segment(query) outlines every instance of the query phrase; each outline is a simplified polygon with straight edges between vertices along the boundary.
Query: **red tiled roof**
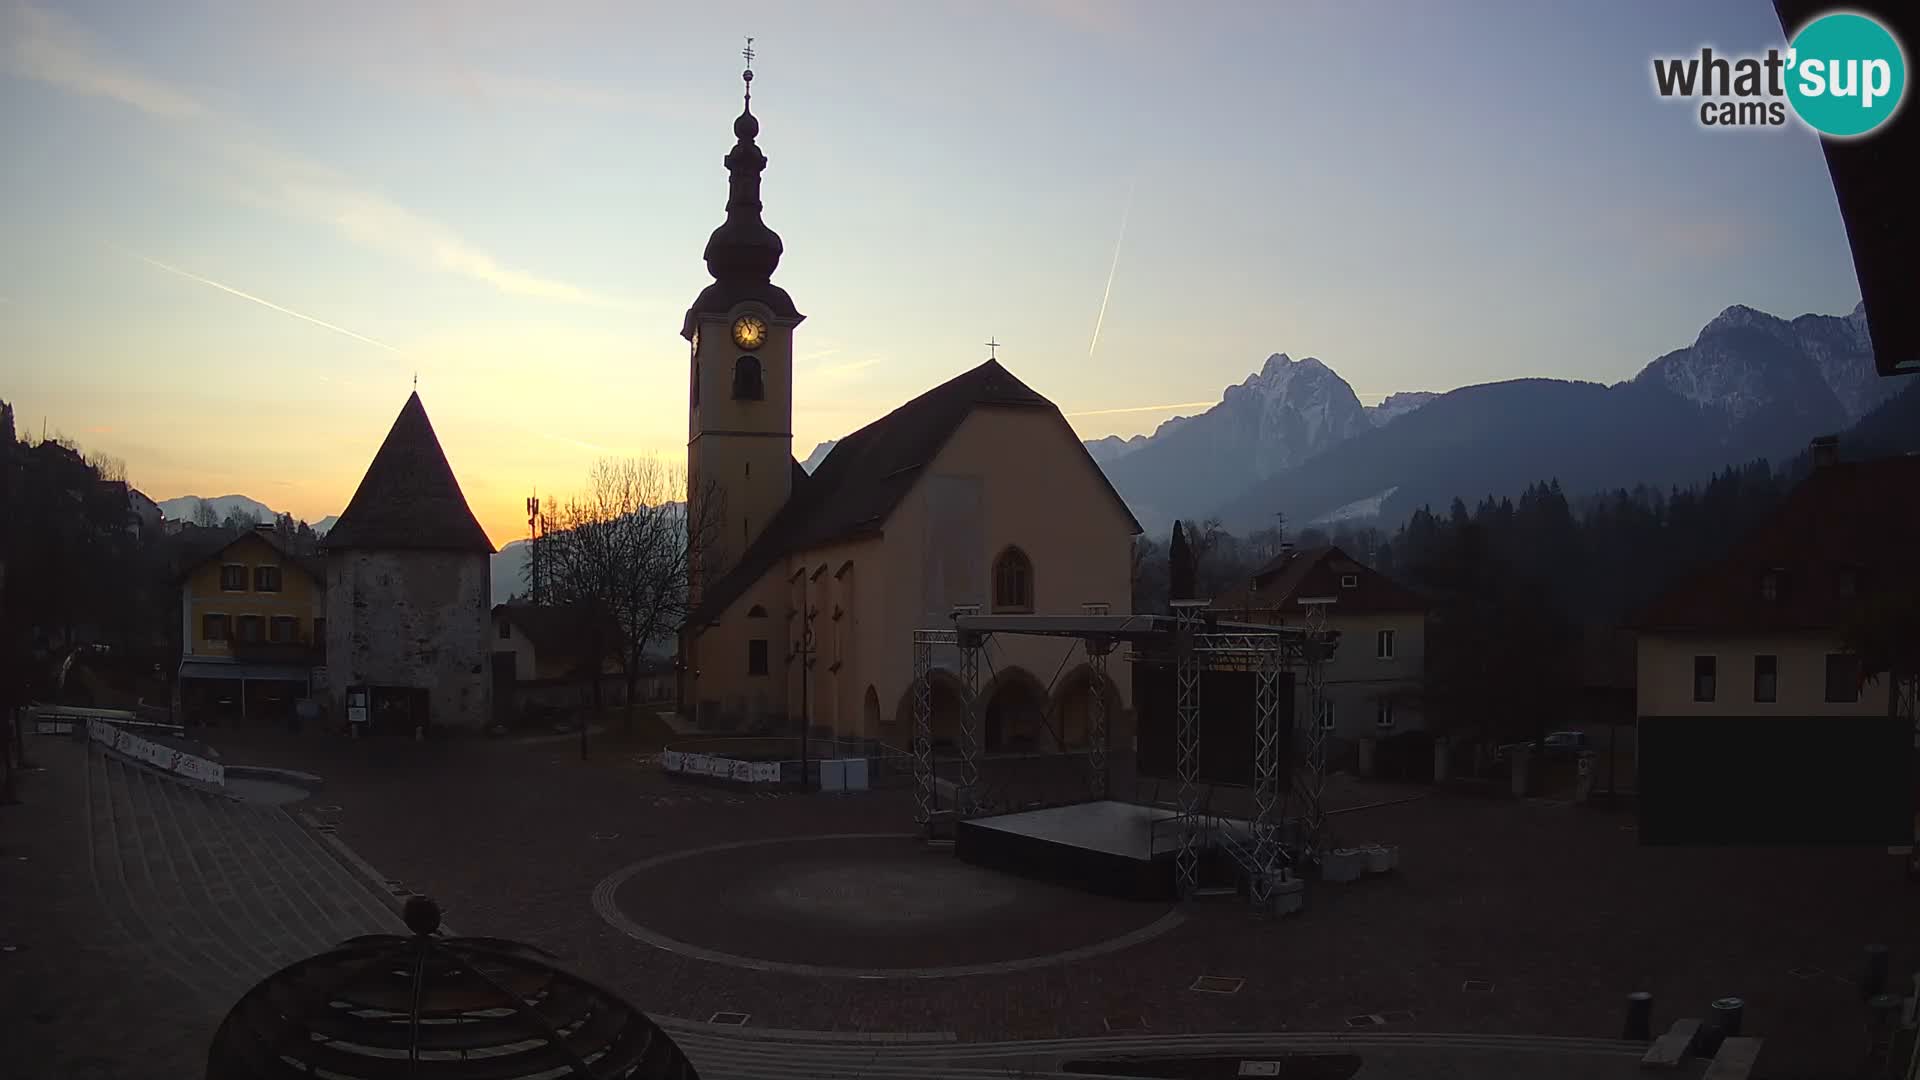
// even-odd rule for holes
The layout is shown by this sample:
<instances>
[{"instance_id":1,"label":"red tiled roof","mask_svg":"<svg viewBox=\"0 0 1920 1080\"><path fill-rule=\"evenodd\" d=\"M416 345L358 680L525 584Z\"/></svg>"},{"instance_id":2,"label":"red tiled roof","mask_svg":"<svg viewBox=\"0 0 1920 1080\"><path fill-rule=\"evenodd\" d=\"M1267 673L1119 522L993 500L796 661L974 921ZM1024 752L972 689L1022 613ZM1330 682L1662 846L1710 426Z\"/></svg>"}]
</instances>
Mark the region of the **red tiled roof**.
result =
<instances>
[{"instance_id":1,"label":"red tiled roof","mask_svg":"<svg viewBox=\"0 0 1920 1080\"><path fill-rule=\"evenodd\" d=\"M1639 630L1679 629L1754 632L1839 628L1848 621L1860 597L1897 575L1913 572L1920 529L1920 457L1906 456L1817 467L1772 516L1739 541L1725 557L1682 577L1633 621ZM1773 575L1774 599L1764 595L1766 576Z\"/></svg>"},{"instance_id":2,"label":"red tiled roof","mask_svg":"<svg viewBox=\"0 0 1920 1080\"><path fill-rule=\"evenodd\" d=\"M1334 602L1326 609L1329 615L1358 614L1421 613L1428 609L1427 601L1417 592L1351 558L1337 546L1325 545L1281 554L1255 572L1249 584L1213 601L1216 611L1302 610L1302 600L1332 598ZM1356 584L1347 588L1342 581L1351 575Z\"/></svg>"}]
</instances>

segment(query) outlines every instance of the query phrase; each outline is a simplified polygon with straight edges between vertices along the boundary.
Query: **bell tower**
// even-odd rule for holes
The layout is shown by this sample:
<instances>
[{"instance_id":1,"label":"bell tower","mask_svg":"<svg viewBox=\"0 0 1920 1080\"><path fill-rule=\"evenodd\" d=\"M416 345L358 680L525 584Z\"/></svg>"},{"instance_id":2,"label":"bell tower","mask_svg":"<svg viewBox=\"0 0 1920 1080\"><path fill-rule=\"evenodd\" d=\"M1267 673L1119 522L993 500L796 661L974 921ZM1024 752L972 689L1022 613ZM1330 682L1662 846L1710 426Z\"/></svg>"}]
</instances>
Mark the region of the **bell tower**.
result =
<instances>
[{"instance_id":1,"label":"bell tower","mask_svg":"<svg viewBox=\"0 0 1920 1080\"><path fill-rule=\"evenodd\" d=\"M792 494L793 333L803 318L785 291L770 281L783 252L782 239L762 221L761 176L768 160L755 143L760 123L751 112L751 38L745 50L745 106L732 127L737 141L723 162L730 176L725 220L710 236L703 255L712 280L686 313L681 334L690 344L688 476L692 592L697 599L705 576L723 574L735 564Z\"/></svg>"}]
</instances>

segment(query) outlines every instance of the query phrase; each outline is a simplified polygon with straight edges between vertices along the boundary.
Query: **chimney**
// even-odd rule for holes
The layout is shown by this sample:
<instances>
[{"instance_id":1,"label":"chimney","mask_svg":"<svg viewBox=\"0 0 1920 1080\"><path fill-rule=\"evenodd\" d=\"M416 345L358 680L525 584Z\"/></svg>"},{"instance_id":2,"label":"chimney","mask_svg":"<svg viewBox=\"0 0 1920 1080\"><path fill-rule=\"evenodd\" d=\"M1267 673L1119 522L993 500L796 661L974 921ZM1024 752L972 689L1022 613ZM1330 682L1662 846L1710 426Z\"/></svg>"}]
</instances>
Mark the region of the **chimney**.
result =
<instances>
[{"instance_id":1,"label":"chimney","mask_svg":"<svg viewBox=\"0 0 1920 1080\"><path fill-rule=\"evenodd\" d=\"M1838 437L1833 435L1827 435L1814 438L1810 445L1813 466L1817 469L1824 468L1838 463L1839 458Z\"/></svg>"}]
</instances>

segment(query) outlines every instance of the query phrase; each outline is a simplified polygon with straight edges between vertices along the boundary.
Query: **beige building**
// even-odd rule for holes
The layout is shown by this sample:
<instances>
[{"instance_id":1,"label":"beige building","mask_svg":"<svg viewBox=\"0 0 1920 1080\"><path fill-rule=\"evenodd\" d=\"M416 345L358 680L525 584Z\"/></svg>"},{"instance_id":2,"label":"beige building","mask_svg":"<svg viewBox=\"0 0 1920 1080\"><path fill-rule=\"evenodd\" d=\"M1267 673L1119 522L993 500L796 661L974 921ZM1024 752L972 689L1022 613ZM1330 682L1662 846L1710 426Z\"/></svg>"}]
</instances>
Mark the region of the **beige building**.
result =
<instances>
[{"instance_id":1,"label":"beige building","mask_svg":"<svg viewBox=\"0 0 1920 1080\"><path fill-rule=\"evenodd\" d=\"M1213 601L1222 618L1275 625L1302 625L1316 609L1327 627L1340 635L1334 658L1325 665L1323 703L1317 723L1338 740L1358 740L1425 728L1426 722L1421 703L1425 676L1427 604L1418 593L1353 559L1338 547L1327 545L1295 551L1289 544L1280 555L1256 571L1246 587ZM1295 695L1304 709L1305 694Z\"/></svg>"},{"instance_id":2,"label":"beige building","mask_svg":"<svg viewBox=\"0 0 1920 1080\"><path fill-rule=\"evenodd\" d=\"M1845 625L1877 583L1883 588L1911 557L1912 538L1920 534L1912 493L1920 490L1920 458L1906 457L1849 463L1838 462L1836 444L1824 439L1815 444L1815 469L1776 513L1718 562L1684 576L1641 616L1637 630L1637 714L1642 717L1695 716L1887 716L1891 707L1892 682L1884 676L1865 682L1859 659L1842 648Z\"/></svg>"},{"instance_id":3,"label":"beige building","mask_svg":"<svg viewBox=\"0 0 1920 1080\"><path fill-rule=\"evenodd\" d=\"M758 122L748 110L736 121L727 219L711 236L704 257L714 279L686 313L682 333L691 345L688 464L695 541L692 612L681 633L679 707L708 727L796 731L803 715L816 730L908 746L912 726L913 630L949 626L956 608L988 613L1125 614L1130 610L1132 538L1140 528L1058 409L991 359L928 391L839 442L810 476L792 455L794 333L804 317L771 278L782 251L781 240L761 219ZM1080 645L1058 639L999 637L983 652L978 685L984 747L1009 750L1085 740L1088 672ZM939 652L933 690L936 737L955 738L960 712L953 653ZM1114 678L1109 704L1116 712L1125 705L1125 678Z\"/></svg>"}]
</instances>

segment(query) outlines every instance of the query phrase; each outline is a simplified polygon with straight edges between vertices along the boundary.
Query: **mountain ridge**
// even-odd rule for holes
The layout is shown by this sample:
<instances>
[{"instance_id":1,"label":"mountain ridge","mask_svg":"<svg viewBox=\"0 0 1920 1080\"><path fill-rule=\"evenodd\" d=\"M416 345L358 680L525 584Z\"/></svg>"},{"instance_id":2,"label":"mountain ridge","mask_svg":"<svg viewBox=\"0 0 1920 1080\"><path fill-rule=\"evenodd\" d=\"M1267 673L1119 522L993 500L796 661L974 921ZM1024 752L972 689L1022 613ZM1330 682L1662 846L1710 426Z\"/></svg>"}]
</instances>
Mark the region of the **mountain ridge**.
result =
<instances>
[{"instance_id":1,"label":"mountain ridge","mask_svg":"<svg viewBox=\"0 0 1920 1080\"><path fill-rule=\"evenodd\" d=\"M1734 462L1791 457L1814 436L1846 429L1899 392L1874 373L1861 307L1846 316L1805 315L1790 321L1736 304L1706 323L1691 345L1657 356L1633 377L1610 386L1582 380L1519 379L1480 384L1438 395L1394 422L1331 447L1299 467L1250 482L1244 491L1213 506L1192 508L1180 516L1216 514L1232 528L1256 528L1280 511L1291 521L1354 520L1359 513L1389 519L1459 496L1516 495L1544 476L1557 476L1569 491L1687 482Z\"/></svg>"}]
</instances>

